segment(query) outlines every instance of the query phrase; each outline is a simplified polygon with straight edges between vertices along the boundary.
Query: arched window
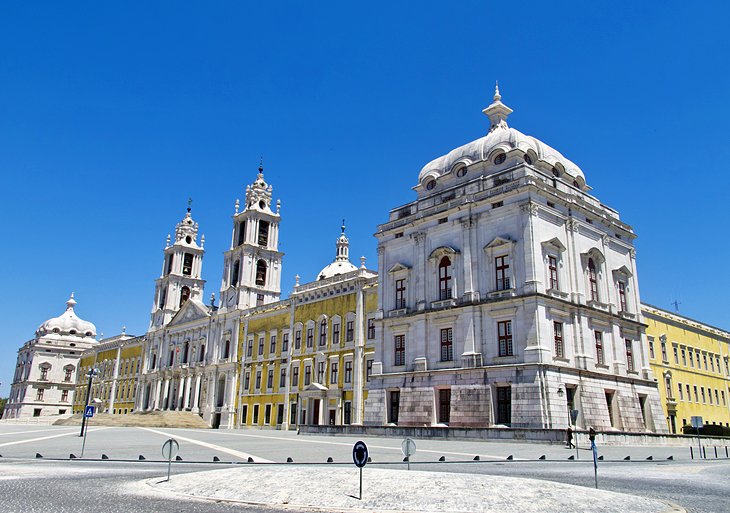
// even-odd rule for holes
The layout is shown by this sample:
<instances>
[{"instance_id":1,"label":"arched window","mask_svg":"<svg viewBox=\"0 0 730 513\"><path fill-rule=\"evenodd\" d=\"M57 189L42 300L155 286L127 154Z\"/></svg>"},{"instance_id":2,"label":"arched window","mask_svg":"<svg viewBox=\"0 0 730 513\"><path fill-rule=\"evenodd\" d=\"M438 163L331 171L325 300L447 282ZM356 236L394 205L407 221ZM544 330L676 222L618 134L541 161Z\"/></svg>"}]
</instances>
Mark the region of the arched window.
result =
<instances>
[{"instance_id":1,"label":"arched window","mask_svg":"<svg viewBox=\"0 0 730 513\"><path fill-rule=\"evenodd\" d=\"M590 292L590 297L592 301L599 301L598 288L598 284L596 267L593 258L588 258L588 269Z\"/></svg>"},{"instance_id":2,"label":"arched window","mask_svg":"<svg viewBox=\"0 0 730 513\"><path fill-rule=\"evenodd\" d=\"M170 368L173 364L174 362L174 349L172 349L170 351L169 360L169 364Z\"/></svg>"},{"instance_id":3,"label":"arched window","mask_svg":"<svg viewBox=\"0 0 730 513\"><path fill-rule=\"evenodd\" d=\"M166 293L167 289L163 287L160 292L159 308L161 309L165 307L166 299Z\"/></svg>"},{"instance_id":4,"label":"arched window","mask_svg":"<svg viewBox=\"0 0 730 513\"><path fill-rule=\"evenodd\" d=\"M226 340L225 343L224 349L223 358L226 359L229 357L230 353L230 340Z\"/></svg>"},{"instance_id":5,"label":"arched window","mask_svg":"<svg viewBox=\"0 0 730 513\"><path fill-rule=\"evenodd\" d=\"M444 256L440 261L438 268L439 270L439 299L443 300L452 298L451 275L451 261L448 256Z\"/></svg>"},{"instance_id":6,"label":"arched window","mask_svg":"<svg viewBox=\"0 0 730 513\"><path fill-rule=\"evenodd\" d=\"M255 282L257 286L264 286L266 282L267 266L266 262L263 260L258 260L256 267L256 277Z\"/></svg>"},{"instance_id":7,"label":"arched window","mask_svg":"<svg viewBox=\"0 0 730 513\"><path fill-rule=\"evenodd\" d=\"M173 268L174 255L171 253L168 258L167 266L167 270L166 274L170 274L172 272Z\"/></svg>"},{"instance_id":8,"label":"arched window","mask_svg":"<svg viewBox=\"0 0 730 513\"><path fill-rule=\"evenodd\" d=\"M238 284L239 280L239 272L240 264L239 260L235 260L232 266L231 273L231 281L230 285L232 286L236 286Z\"/></svg>"},{"instance_id":9,"label":"arched window","mask_svg":"<svg viewBox=\"0 0 730 513\"><path fill-rule=\"evenodd\" d=\"M179 306L182 307L185 302L189 299L190 295L190 291L189 287L185 286L181 288L181 293Z\"/></svg>"},{"instance_id":10,"label":"arched window","mask_svg":"<svg viewBox=\"0 0 730 513\"><path fill-rule=\"evenodd\" d=\"M201 344L200 348L199 361L202 362L204 361L205 355L205 344Z\"/></svg>"},{"instance_id":11,"label":"arched window","mask_svg":"<svg viewBox=\"0 0 730 513\"><path fill-rule=\"evenodd\" d=\"M269 234L269 222L261 220L259 221L258 240L258 245L264 247L268 246Z\"/></svg>"},{"instance_id":12,"label":"arched window","mask_svg":"<svg viewBox=\"0 0 730 513\"><path fill-rule=\"evenodd\" d=\"M246 221L244 221L239 224L238 240L237 243L238 246L242 245L245 241L246 229Z\"/></svg>"},{"instance_id":13,"label":"arched window","mask_svg":"<svg viewBox=\"0 0 730 513\"><path fill-rule=\"evenodd\" d=\"M189 253L184 253L183 270L182 269L183 275L190 276L192 273L193 259L193 255Z\"/></svg>"},{"instance_id":14,"label":"arched window","mask_svg":"<svg viewBox=\"0 0 730 513\"><path fill-rule=\"evenodd\" d=\"M151 369L155 369L156 367L157 359L157 355L155 354L153 354L152 357Z\"/></svg>"},{"instance_id":15,"label":"arched window","mask_svg":"<svg viewBox=\"0 0 730 513\"><path fill-rule=\"evenodd\" d=\"M190 342L186 341L183 346L182 363L188 363L189 343Z\"/></svg>"}]
</instances>

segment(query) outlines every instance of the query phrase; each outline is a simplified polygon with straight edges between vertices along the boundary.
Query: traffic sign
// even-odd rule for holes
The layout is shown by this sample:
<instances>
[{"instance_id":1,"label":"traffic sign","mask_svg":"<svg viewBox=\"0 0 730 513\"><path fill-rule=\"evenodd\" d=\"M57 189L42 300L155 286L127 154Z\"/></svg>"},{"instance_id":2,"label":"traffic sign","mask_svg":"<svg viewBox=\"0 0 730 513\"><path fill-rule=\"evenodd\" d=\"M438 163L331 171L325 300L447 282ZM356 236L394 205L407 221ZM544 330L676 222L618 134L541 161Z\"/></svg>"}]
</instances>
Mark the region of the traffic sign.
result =
<instances>
[{"instance_id":1,"label":"traffic sign","mask_svg":"<svg viewBox=\"0 0 730 513\"><path fill-rule=\"evenodd\" d=\"M88 405L85 407L84 416L86 418L91 418L94 416L95 408L93 405Z\"/></svg>"},{"instance_id":2,"label":"traffic sign","mask_svg":"<svg viewBox=\"0 0 730 513\"><path fill-rule=\"evenodd\" d=\"M368 457L368 450L366 445L363 441L359 441L354 444L353 450L353 460L356 466L360 468L364 467L366 465Z\"/></svg>"},{"instance_id":3,"label":"traffic sign","mask_svg":"<svg viewBox=\"0 0 730 513\"><path fill-rule=\"evenodd\" d=\"M416 445L414 441L410 438L406 438L402 443L401 448L403 453L406 458L408 464L408 468L410 471L410 461L411 457L416 451Z\"/></svg>"},{"instance_id":4,"label":"traffic sign","mask_svg":"<svg viewBox=\"0 0 730 513\"><path fill-rule=\"evenodd\" d=\"M177 453L179 449L179 444L174 438L170 438L163 444L162 449L162 454L165 459L171 460Z\"/></svg>"}]
</instances>

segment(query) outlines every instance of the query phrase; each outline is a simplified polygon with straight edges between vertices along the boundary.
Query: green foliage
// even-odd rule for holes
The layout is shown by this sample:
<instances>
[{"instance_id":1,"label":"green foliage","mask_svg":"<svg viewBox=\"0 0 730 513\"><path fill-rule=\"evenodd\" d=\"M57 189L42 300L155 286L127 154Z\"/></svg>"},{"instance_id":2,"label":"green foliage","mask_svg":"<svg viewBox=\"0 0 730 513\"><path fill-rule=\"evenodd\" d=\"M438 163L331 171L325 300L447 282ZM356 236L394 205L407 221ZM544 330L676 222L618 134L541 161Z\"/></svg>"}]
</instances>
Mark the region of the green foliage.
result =
<instances>
[{"instance_id":1,"label":"green foliage","mask_svg":"<svg viewBox=\"0 0 730 513\"><path fill-rule=\"evenodd\" d=\"M7 402L8 398L0 398L0 418L2 418L2 416L6 402Z\"/></svg>"},{"instance_id":2,"label":"green foliage","mask_svg":"<svg viewBox=\"0 0 730 513\"><path fill-rule=\"evenodd\" d=\"M700 428L698 433L702 436L709 436L730 437L730 427L723 426L721 425L707 424ZM690 435L697 435L697 430L690 425L684 425L682 429L683 434Z\"/></svg>"}]
</instances>

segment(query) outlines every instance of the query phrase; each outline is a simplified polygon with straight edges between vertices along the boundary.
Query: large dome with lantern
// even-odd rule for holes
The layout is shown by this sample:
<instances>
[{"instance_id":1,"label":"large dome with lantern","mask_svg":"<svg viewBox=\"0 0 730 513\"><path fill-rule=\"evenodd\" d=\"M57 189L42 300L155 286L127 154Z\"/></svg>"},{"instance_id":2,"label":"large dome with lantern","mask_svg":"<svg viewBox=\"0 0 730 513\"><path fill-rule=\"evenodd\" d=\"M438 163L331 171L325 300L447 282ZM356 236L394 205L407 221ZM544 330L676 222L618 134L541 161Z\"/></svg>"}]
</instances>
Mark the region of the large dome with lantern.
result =
<instances>
[{"instance_id":1,"label":"large dome with lantern","mask_svg":"<svg viewBox=\"0 0 730 513\"><path fill-rule=\"evenodd\" d=\"M94 324L78 317L75 312L74 308L77 303L74 298L74 294L72 292L70 297L66 303L66 311L58 317L54 317L42 323L36 332L36 336L41 336L53 333L64 335L76 335L82 337L96 337L96 328Z\"/></svg>"}]
</instances>

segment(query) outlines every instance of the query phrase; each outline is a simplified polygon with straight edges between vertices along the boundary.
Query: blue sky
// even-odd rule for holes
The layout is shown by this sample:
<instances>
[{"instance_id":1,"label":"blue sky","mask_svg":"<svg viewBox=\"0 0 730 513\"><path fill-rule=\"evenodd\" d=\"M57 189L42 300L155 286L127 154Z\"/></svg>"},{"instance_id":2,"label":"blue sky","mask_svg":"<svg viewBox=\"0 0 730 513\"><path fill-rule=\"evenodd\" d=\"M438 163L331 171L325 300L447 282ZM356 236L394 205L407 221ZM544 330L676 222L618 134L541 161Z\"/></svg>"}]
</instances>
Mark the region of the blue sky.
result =
<instances>
[{"instance_id":1,"label":"blue sky","mask_svg":"<svg viewBox=\"0 0 730 513\"><path fill-rule=\"evenodd\" d=\"M255 177L260 154L264 156L267 178L282 203L281 249L286 252L282 288L286 296L298 272L308 282L332 259L341 219L346 217L353 260L363 254L376 269L375 228L393 208L411 200L418 173L426 162L485 133L489 123L480 111L489 103L498 78L504 102L514 109L509 124L555 147L583 168L594 194L636 228L641 299L666 309L680 300L680 313L728 329L727 200L728 187L730 79L727 4L675 2L454 2L446 3L244 2L177 2L136 4L12 2L0 4L0 166L3 225L3 278L0 395L7 395L18 348L46 318L61 314L70 291L76 291L77 313L108 336L122 328L139 335L146 330L165 239L183 215L189 195L193 198L193 214L206 238L205 298L220 288L223 251L228 247L234 202Z\"/></svg>"}]
</instances>

